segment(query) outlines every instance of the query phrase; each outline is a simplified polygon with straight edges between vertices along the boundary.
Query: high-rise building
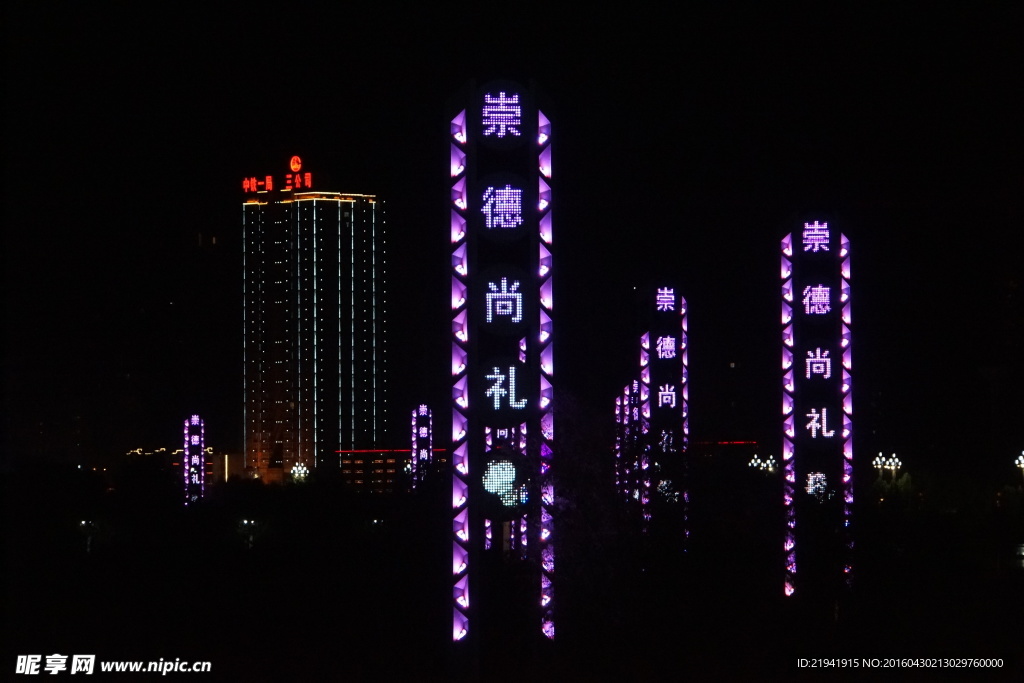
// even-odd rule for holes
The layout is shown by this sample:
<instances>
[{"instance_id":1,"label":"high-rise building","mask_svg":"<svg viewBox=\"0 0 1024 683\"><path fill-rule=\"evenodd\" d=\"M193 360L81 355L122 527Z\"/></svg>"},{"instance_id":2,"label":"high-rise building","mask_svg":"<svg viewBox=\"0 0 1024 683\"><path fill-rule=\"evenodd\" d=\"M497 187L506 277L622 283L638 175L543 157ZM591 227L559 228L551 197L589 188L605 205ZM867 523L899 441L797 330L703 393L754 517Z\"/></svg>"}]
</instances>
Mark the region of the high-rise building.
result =
<instances>
[{"instance_id":1,"label":"high-rise building","mask_svg":"<svg viewBox=\"0 0 1024 683\"><path fill-rule=\"evenodd\" d=\"M338 450L377 448L385 430L386 381L385 328L386 321L384 203L375 196L321 190L313 175L296 155L290 159L287 173L245 178L243 184L245 457L247 467L265 481L280 481L299 463L307 468L338 467Z\"/></svg>"}]
</instances>

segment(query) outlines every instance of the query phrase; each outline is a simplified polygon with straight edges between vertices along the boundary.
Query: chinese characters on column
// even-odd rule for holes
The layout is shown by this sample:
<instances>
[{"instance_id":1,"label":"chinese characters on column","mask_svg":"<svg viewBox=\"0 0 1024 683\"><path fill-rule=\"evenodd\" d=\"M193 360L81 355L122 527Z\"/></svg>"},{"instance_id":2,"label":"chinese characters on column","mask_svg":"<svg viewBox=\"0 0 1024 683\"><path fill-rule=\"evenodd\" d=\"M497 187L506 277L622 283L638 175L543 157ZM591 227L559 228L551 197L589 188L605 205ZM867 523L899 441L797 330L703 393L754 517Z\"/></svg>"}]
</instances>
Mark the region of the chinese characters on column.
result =
<instances>
[{"instance_id":1,"label":"chinese characters on column","mask_svg":"<svg viewBox=\"0 0 1024 683\"><path fill-rule=\"evenodd\" d=\"M483 133L484 137L494 136L498 138L504 138L507 134L518 137L522 134L519 127L521 123L521 108L518 94L507 95L502 91L496 96L485 94L484 99L484 105L481 112L482 122L484 129Z\"/></svg>"},{"instance_id":2,"label":"chinese characters on column","mask_svg":"<svg viewBox=\"0 0 1024 683\"><path fill-rule=\"evenodd\" d=\"M520 282L515 280L510 287L507 278L502 278L500 282L500 289L495 282L487 282L489 291L485 296L486 306L486 322L490 323L497 317L508 317L514 323L522 322L523 308L522 294L519 290Z\"/></svg>"},{"instance_id":3,"label":"chinese characters on column","mask_svg":"<svg viewBox=\"0 0 1024 683\"><path fill-rule=\"evenodd\" d=\"M504 188L488 187L483 195L481 212L486 216L485 224L488 229L498 228L507 229L515 228L523 224L522 209L522 190L507 184Z\"/></svg>"},{"instance_id":4,"label":"chinese characters on column","mask_svg":"<svg viewBox=\"0 0 1024 683\"><path fill-rule=\"evenodd\" d=\"M528 403L526 398L516 399L516 366L509 366L507 375L503 373L501 368L494 366L491 373L486 375L486 379L495 382L484 394L493 399L493 406L495 410L501 409L502 399L507 397L508 407L514 409L524 409ZM507 379L508 389L503 388Z\"/></svg>"}]
</instances>

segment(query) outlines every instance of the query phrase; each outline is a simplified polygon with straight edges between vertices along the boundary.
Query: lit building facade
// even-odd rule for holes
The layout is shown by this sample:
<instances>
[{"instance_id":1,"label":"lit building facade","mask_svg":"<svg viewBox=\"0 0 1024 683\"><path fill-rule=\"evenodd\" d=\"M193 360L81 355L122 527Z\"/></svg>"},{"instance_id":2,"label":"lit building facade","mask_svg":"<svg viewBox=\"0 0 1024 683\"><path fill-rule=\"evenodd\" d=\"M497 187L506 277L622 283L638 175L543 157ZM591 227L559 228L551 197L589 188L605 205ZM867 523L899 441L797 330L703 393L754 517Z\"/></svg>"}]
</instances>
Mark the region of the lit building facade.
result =
<instances>
[{"instance_id":1,"label":"lit building facade","mask_svg":"<svg viewBox=\"0 0 1024 683\"><path fill-rule=\"evenodd\" d=\"M533 91L515 82L497 81L475 89L465 98L466 106L453 116L449 133L451 184L450 201L452 344L452 639L461 643L481 643L513 622L526 624L545 640L555 636L554 426L553 419L552 253L551 123L536 105Z\"/></svg>"},{"instance_id":2,"label":"lit building facade","mask_svg":"<svg viewBox=\"0 0 1024 683\"><path fill-rule=\"evenodd\" d=\"M850 241L826 222L805 222L801 232L787 235L781 242L782 422L782 462L786 527L784 540L786 596L802 592L828 596L852 581L853 432Z\"/></svg>"},{"instance_id":3,"label":"lit building facade","mask_svg":"<svg viewBox=\"0 0 1024 683\"><path fill-rule=\"evenodd\" d=\"M387 395L385 341L386 312L384 205L376 196L318 190L314 174L306 170L298 157L291 157L287 173L246 178L243 183L245 456L247 468L264 481L280 481L294 468L339 467L338 450L375 449L385 433Z\"/></svg>"}]
</instances>

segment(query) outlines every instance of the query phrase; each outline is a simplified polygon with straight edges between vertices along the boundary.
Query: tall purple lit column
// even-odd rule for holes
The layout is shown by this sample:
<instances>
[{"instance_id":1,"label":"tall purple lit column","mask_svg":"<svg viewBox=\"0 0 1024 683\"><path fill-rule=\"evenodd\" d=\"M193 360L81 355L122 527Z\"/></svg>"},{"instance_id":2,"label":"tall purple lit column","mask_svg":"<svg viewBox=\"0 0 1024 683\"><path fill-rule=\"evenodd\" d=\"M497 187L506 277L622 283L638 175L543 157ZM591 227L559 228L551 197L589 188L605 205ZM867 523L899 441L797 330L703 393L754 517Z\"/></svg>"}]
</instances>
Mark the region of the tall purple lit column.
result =
<instances>
[{"instance_id":1,"label":"tall purple lit column","mask_svg":"<svg viewBox=\"0 0 1024 683\"><path fill-rule=\"evenodd\" d=\"M182 472L186 506L197 501L204 496L205 490L206 460L204 421L197 415L193 415L184 421Z\"/></svg>"},{"instance_id":2,"label":"tall purple lit column","mask_svg":"<svg viewBox=\"0 0 1024 683\"><path fill-rule=\"evenodd\" d=\"M804 591L829 595L842 585L849 585L852 578L852 556L851 514L853 502L853 434L851 301L849 240L825 222L805 222L799 235L789 234L781 242L781 290L783 460L786 531L784 540L785 562L785 595Z\"/></svg>"},{"instance_id":3,"label":"tall purple lit column","mask_svg":"<svg viewBox=\"0 0 1024 683\"><path fill-rule=\"evenodd\" d=\"M537 107L532 90L514 82L497 81L472 90L466 107L451 119L450 135L452 279L452 461L453 641L472 639L473 623L489 614L501 618L480 596L501 593L494 577L482 575L487 552L500 564L521 563L526 570L538 572L522 607L535 612L540 632L548 639L554 638L554 591L553 458L552 243L550 122Z\"/></svg>"}]
</instances>

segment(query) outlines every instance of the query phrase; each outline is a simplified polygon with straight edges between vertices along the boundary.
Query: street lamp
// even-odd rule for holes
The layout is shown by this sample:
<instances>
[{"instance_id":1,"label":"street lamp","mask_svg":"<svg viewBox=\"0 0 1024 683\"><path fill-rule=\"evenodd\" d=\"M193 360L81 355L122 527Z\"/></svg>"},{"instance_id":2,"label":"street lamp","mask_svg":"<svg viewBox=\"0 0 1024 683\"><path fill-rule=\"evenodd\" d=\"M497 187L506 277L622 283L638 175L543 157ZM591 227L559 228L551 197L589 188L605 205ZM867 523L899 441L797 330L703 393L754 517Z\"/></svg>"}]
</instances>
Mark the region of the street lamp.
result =
<instances>
[{"instance_id":1,"label":"street lamp","mask_svg":"<svg viewBox=\"0 0 1024 683\"><path fill-rule=\"evenodd\" d=\"M879 454L873 461L873 465L879 472L879 478L882 474L882 471L885 467L886 460L880 451Z\"/></svg>"},{"instance_id":2,"label":"street lamp","mask_svg":"<svg viewBox=\"0 0 1024 683\"><path fill-rule=\"evenodd\" d=\"M774 473L777 466L777 463L772 455L769 455L766 460L761 460L759 456L755 454L752 459L748 463L749 467L770 473Z\"/></svg>"},{"instance_id":3,"label":"street lamp","mask_svg":"<svg viewBox=\"0 0 1024 683\"><path fill-rule=\"evenodd\" d=\"M891 457L886 460L885 464L885 468L890 470L892 478L895 479L896 471L901 468L902 464L899 458L898 459L894 453Z\"/></svg>"},{"instance_id":4,"label":"street lamp","mask_svg":"<svg viewBox=\"0 0 1024 683\"><path fill-rule=\"evenodd\" d=\"M1022 476L1024 476L1024 450L1022 453L1015 461L1016 466L1022 470Z\"/></svg>"}]
</instances>

